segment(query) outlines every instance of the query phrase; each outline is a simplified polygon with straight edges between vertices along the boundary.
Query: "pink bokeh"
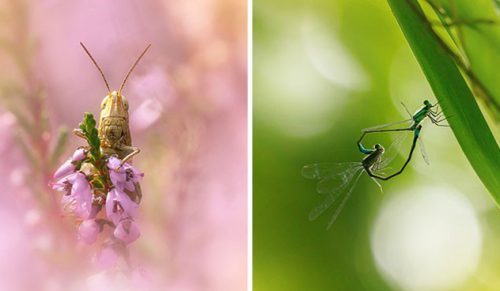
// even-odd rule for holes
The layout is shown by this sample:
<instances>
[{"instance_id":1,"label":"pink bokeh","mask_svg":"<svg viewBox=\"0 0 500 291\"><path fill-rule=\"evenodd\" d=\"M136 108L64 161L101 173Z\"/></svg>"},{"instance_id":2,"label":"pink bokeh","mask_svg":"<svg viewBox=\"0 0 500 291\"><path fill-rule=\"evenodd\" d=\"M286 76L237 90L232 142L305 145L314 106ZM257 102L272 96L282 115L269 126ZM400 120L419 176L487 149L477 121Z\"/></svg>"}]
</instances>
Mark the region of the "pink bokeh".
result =
<instances>
[{"instance_id":1,"label":"pink bokeh","mask_svg":"<svg viewBox=\"0 0 500 291\"><path fill-rule=\"evenodd\" d=\"M0 197L0 290L120 290L244 290L246 285L247 214L246 131L247 110L246 57L246 2L225 0L163 1L134 1L130 0L84 1L43 0L39 1L8 1L0 5L0 12L10 16L7 24L13 28L0 28L0 37L12 42L17 49L13 52L0 54L0 87L6 88L15 83L28 98L38 94L44 98L23 102L22 93L7 89L0 91L6 98L0 99L0 181L3 187ZM131 270L110 270L109 266L116 258L111 250L89 246L77 241L78 229L69 218L63 216L58 208L60 196L46 185L57 165L47 163L60 127L76 128L86 110L98 116L100 102L107 92L100 75L79 45L83 41L103 70L112 90L118 89L126 72L141 51L151 42L152 47L132 74L123 92L128 100L133 144L141 148L141 152L134 160L134 164L146 174L141 183L143 196L137 221L141 228L141 237L128 247ZM69 135L69 142L57 163L64 162L82 141ZM33 132L24 128L17 111L32 121ZM47 129L39 134L39 120L47 121ZM20 144L24 140L34 157L30 158ZM25 61L26 71L15 61L16 56Z\"/></svg>"}]
</instances>

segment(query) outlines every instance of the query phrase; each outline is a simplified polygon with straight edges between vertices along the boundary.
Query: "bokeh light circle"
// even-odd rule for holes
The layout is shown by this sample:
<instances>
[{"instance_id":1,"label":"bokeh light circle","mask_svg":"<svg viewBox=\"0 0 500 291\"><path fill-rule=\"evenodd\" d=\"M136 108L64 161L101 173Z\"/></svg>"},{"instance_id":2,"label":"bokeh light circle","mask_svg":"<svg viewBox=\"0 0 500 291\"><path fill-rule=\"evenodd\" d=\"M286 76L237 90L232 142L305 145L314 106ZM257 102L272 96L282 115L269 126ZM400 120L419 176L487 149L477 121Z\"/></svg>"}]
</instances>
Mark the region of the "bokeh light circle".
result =
<instances>
[{"instance_id":1,"label":"bokeh light circle","mask_svg":"<svg viewBox=\"0 0 500 291\"><path fill-rule=\"evenodd\" d=\"M371 235L371 247L378 270L389 283L403 290L447 290L455 288L465 282L475 271L479 262L482 248L482 231L475 210L465 197L455 189L444 187L422 187L408 190L392 197L383 205L375 221Z\"/></svg>"}]
</instances>

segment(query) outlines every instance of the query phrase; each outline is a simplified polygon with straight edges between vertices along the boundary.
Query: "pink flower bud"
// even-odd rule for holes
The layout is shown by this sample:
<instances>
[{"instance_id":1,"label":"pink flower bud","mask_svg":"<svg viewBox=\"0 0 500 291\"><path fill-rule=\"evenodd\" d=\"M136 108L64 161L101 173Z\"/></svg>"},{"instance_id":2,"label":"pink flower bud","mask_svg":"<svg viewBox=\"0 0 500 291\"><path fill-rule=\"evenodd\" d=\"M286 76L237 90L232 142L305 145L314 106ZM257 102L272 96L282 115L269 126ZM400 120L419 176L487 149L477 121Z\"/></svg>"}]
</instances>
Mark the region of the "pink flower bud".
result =
<instances>
[{"instance_id":1,"label":"pink flower bud","mask_svg":"<svg viewBox=\"0 0 500 291\"><path fill-rule=\"evenodd\" d=\"M70 159L65 162L58 168L54 174L53 178L57 180L66 176L74 172L75 170L75 165L73 164L71 159Z\"/></svg>"},{"instance_id":2,"label":"pink flower bud","mask_svg":"<svg viewBox=\"0 0 500 291\"><path fill-rule=\"evenodd\" d=\"M91 244L95 242L99 233L100 233L101 229L98 223L93 219L87 219L89 220L85 220L80 224L78 232L79 234L79 239L88 244Z\"/></svg>"},{"instance_id":3,"label":"pink flower bud","mask_svg":"<svg viewBox=\"0 0 500 291\"><path fill-rule=\"evenodd\" d=\"M78 148L74 153L71 159L73 161L78 161L82 160L86 157L87 151L83 148Z\"/></svg>"},{"instance_id":4,"label":"pink flower bud","mask_svg":"<svg viewBox=\"0 0 500 291\"><path fill-rule=\"evenodd\" d=\"M127 219L120 221L120 222L115 229L113 234L116 238L120 240L126 244L129 244L138 239L140 235L140 231L136 223L131 219Z\"/></svg>"},{"instance_id":5,"label":"pink flower bud","mask_svg":"<svg viewBox=\"0 0 500 291\"><path fill-rule=\"evenodd\" d=\"M74 162L80 161L86 157L87 151L83 148L78 148L74 153L71 158L64 162L56 171L53 178L57 180L66 176L74 172L76 167Z\"/></svg>"},{"instance_id":6,"label":"pink flower bud","mask_svg":"<svg viewBox=\"0 0 500 291\"><path fill-rule=\"evenodd\" d=\"M135 191L135 183L137 183L143 178L144 174L130 164L126 163L120 166L122 161L115 157L110 157L107 164L108 168L109 168L110 178L114 186L119 189L122 190L126 189L130 191Z\"/></svg>"},{"instance_id":7,"label":"pink flower bud","mask_svg":"<svg viewBox=\"0 0 500 291\"><path fill-rule=\"evenodd\" d=\"M64 195L62 198L62 203L65 210L71 212L79 218L86 219L90 216L92 208L92 195L90 185L87 180L85 174L78 172L75 176L69 195Z\"/></svg>"},{"instance_id":8,"label":"pink flower bud","mask_svg":"<svg viewBox=\"0 0 500 291\"><path fill-rule=\"evenodd\" d=\"M131 200L129 196L121 190L114 187L108 194L106 200L106 213L108 218L116 225L123 219L131 217L135 217L137 212L138 204Z\"/></svg>"}]
</instances>

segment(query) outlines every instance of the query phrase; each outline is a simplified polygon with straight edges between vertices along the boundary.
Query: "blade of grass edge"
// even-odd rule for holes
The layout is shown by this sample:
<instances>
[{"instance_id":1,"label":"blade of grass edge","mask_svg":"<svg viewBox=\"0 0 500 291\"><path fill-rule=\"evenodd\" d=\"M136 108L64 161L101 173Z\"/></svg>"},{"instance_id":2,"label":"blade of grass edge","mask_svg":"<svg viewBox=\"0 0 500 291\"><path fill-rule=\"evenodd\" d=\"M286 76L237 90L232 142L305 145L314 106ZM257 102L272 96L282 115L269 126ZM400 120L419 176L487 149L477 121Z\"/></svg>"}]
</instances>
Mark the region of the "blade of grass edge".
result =
<instances>
[{"instance_id":1,"label":"blade of grass edge","mask_svg":"<svg viewBox=\"0 0 500 291\"><path fill-rule=\"evenodd\" d=\"M446 53L428 27L414 9L421 9L414 0L388 0L391 9L429 83L445 114L448 118L448 122L464 153L478 176L489 191L498 206L500 206L500 150L476 102L472 93L451 57ZM407 1L414 1L414 7Z\"/></svg>"}]
</instances>

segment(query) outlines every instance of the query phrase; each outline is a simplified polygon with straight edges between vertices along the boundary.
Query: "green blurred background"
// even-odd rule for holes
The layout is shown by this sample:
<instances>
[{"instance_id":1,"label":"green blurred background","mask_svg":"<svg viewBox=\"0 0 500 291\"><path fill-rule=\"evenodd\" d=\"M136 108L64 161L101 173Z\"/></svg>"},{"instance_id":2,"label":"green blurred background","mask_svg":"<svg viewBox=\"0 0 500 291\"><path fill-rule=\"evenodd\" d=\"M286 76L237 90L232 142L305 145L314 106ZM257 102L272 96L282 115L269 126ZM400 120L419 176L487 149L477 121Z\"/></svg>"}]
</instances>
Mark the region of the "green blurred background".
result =
<instances>
[{"instance_id":1,"label":"green blurred background","mask_svg":"<svg viewBox=\"0 0 500 291\"><path fill-rule=\"evenodd\" d=\"M500 212L471 168L449 128L437 128L430 123L424 124L423 137L432 164L428 167L417 152L404 174L383 184L384 193L364 174L339 218L330 230L325 229L332 210L313 222L308 221L309 211L322 201L322 196L315 191L315 182L302 178L300 172L303 165L318 162L336 162L359 161L362 157L354 146L362 128L408 118L399 103L404 102L412 111L420 107L424 99L435 101L422 73L385 1L340 0L306 1L254 0L253 21L253 192L253 285L255 290L499 290L500 252L496 249L500 242ZM390 136L380 136L376 142L390 144Z\"/></svg>"}]
</instances>

